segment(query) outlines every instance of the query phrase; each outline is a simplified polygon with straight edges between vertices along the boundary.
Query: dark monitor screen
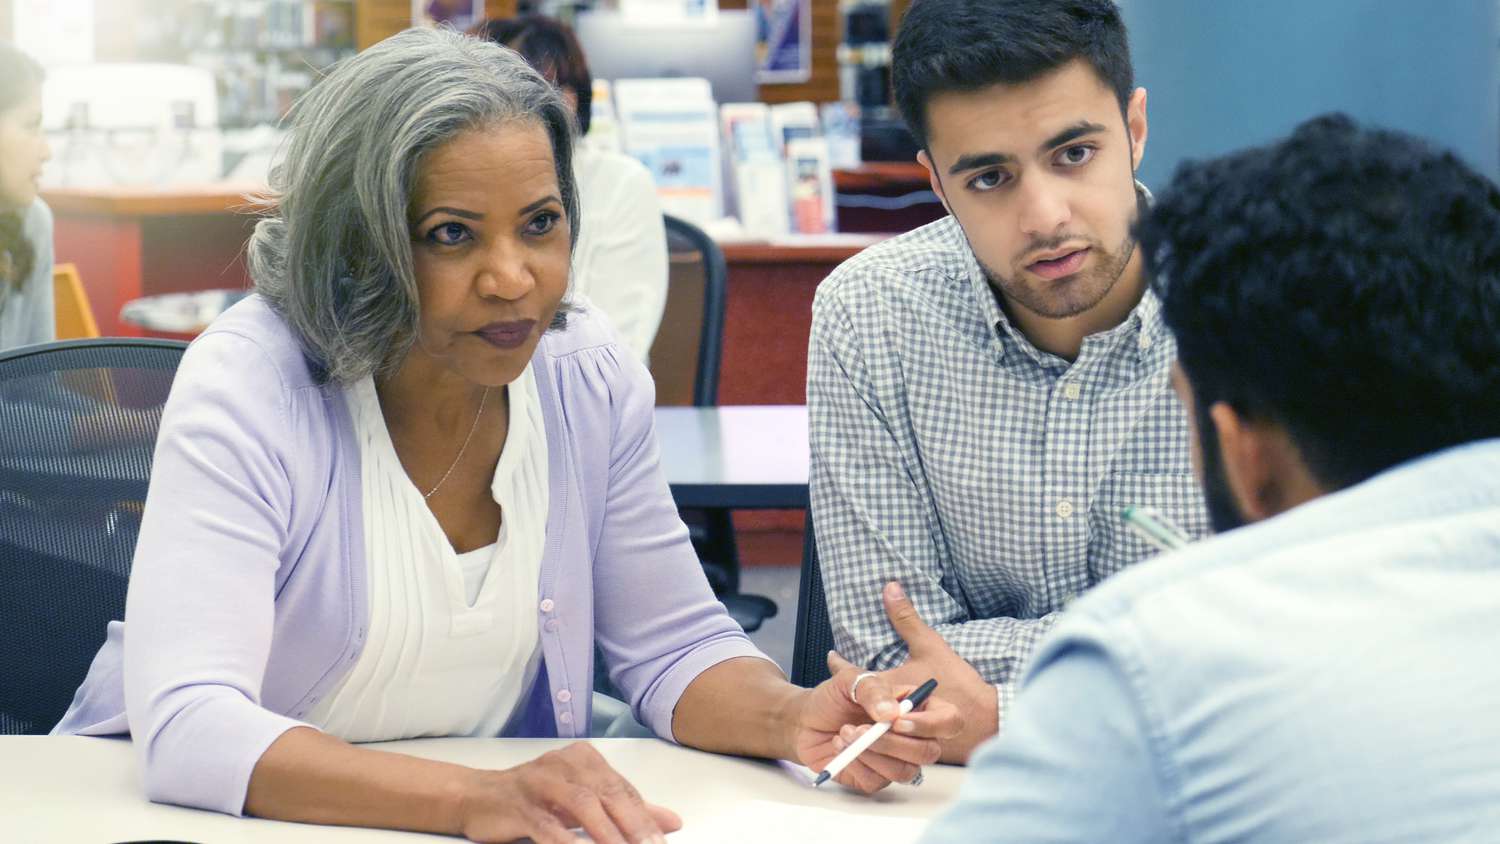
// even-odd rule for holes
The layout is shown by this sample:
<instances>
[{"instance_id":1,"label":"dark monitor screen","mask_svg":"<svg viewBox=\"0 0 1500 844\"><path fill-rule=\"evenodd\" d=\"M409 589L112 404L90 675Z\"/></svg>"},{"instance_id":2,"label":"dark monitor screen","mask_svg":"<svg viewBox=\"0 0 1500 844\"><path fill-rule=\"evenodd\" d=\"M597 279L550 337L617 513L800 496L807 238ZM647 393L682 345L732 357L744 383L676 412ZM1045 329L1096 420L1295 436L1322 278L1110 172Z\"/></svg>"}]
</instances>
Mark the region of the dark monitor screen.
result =
<instances>
[{"instance_id":1,"label":"dark monitor screen","mask_svg":"<svg viewBox=\"0 0 1500 844\"><path fill-rule=\"evenodd\" d=\"M716 103L756 101L755 65L756 29L753 14L740 10L722 10L711 23L638 22L624 19L619 13L597 12L579 13L574 27L594 77L612 81L626 78L700 77L709 80Z\"/></svg>"}]
</instances>

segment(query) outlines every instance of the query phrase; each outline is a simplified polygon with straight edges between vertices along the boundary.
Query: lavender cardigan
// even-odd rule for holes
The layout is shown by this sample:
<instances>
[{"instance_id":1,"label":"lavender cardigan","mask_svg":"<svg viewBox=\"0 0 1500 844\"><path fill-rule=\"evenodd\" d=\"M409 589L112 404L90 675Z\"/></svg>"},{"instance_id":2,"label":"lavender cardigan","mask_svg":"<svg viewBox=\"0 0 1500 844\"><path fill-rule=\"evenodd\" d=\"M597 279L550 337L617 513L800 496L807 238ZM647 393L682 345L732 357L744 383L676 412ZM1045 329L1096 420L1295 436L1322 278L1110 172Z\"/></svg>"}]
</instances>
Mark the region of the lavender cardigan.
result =
<instances>
[{"instance_id":1,"label":"lavender cardigan","mask_svg":"<svg viewBox=\"0 0 1500 844\"><path fill-rule=\"evenodd\" d=\"M150 800L241 813L251 771L267 747L308 712L356 662L364 642L367 614L359 455L341 388L317 384L290 329L259 297L250 297L226 312L186 351L165 410L128 593L125 623L111 623L106 643L54 734L106 735L129 732L135 739ZM529 696L518 735L574 737L586 734L590 714L594 644L600 644L611 677L643 724L669 739L674 708L685 688L705 669L730 657L761 656L711 594L661 472L653 423L654 386L645 370L600 320L583 307L570 315L569 328L544 335L533 361L548 437L550 501L537 605L545 665Z\"/></svg>"}]
</instances>

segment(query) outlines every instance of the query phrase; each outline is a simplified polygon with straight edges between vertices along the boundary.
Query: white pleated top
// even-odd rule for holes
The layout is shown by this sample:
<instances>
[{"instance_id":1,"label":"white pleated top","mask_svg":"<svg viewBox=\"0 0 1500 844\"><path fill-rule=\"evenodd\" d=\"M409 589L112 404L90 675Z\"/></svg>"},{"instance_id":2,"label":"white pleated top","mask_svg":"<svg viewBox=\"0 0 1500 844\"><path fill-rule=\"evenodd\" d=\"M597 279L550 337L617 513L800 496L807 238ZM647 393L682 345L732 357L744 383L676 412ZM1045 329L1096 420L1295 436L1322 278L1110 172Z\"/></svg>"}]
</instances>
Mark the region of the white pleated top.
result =
<instances>
[{"instance_id":1,"label":"white pleated top","mask_svg":"<svg viewBox=\"0 0 1500 844\"><path fill-rule=\"evenodd\" d=\"M496 543L464 554L456 553L423 498L400 464L382 414L373 382L368 376L346 390L361 458L363 515L368 576L369 616L366 643L354 667L305 718L310 724L350 742L366 742L437 736L498 736L521 708L538 673L541 652L535 607L548 511L547 442L534 375L530 366L508 388L510 425L491 488L503 516Z\"/></svg>"}]
</instances>

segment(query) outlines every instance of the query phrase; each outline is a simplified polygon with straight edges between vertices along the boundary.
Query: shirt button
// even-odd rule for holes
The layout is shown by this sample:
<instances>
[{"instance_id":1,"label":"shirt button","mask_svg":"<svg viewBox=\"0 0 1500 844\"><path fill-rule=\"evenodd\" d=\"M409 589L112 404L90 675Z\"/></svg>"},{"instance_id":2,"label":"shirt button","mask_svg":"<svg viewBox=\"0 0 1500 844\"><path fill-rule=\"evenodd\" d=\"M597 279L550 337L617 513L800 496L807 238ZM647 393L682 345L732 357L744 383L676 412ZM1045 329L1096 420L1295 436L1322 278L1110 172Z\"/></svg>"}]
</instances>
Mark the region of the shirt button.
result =
<instances>
[{"instance_id":1,"label":"shirt button","mask_svg":"<svg viewBox=\"0 0 1500 844\"><path fill-rule=\"evenodd\" d=\"M559 702L565 704L570 702L572 698L571 692L567 689L563 689L557 693L556 698Z\"/></svg>"},{"instance_id":2,"label":"shirt button","mask_svg":"<svg viewBox=\"0 0 1500 844\"><path fill-rule=\"evenodd\" d=\"M1077 400L1081 395L1081 386L1075 382L1070 382L1065 385L1064 390L1064 397L1069 400Z\"/></svg>"},{"instance_id":3,"label":"shirt button","mask_svg":"<svg viewBox=\"0 0 1500 844\"><path fill-rule=\"evenodd\" d=\"M1138 345L1140 349L1145 350L1149 349L1151 346L1153 341L1149 334L1142 332L1138 338Z\"/></svg>"},{"instance_id":4,"label":"shirt button","mask_svg":"<svg viewBox=\"0 0 1500 844\"><path fill-rule=\"evenodd\" d=\"M1055 508L1056 515L1062 519L1068 519L1073 515L1074 509L1073 503L1070 500L1064 499L1058 502Z\"/></svg>"},{"instance_id":5,"label":"shirt button","mask_svg":"<svg viewBox=\"0 0 1500 844\"><path fill-rule=\"evenodd\" d=\"M540 610L544 613L550 613L554 610L555 605L552 599L548 598L549 599L543 599L540 604Z\"/></svg>"},{"instance_id":6,"label":"shirt button","mask_svg":"<svg viewBox=\"0 0 1500 844\"><path fill-rule=\"evenodd\" d=\"M571 724L573 720L572 712L567 711L559 713L558 721L563 724Z\"/></svg>"},{"instance_id":7,"label":"shirt button","mask_svg":"<svg viewBox=\"0 0 1500 844\"><path fill-rule=\"evenodd\" d=\"M544 626L547 632L556 632L559 625L558 621L555 618L547 620Z\"/></svg>"}]
</instances>

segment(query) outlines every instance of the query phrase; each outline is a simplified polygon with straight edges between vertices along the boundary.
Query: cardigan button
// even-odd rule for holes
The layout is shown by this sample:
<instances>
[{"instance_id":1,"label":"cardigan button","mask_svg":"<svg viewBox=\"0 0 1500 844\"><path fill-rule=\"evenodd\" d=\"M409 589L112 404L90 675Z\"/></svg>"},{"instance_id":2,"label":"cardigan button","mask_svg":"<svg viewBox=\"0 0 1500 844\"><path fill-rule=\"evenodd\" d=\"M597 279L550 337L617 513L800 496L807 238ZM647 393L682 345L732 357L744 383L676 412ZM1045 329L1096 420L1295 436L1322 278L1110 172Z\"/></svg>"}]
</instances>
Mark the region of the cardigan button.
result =
<instances>
[{"instance_id":1,"label":"cardigan button","mask_svg":"<svg viewBox=\"0 0 1500 844\"><path fill-rule=\"evenodd\" d=\"M559 624L556 619L549 619L544 625L546 632L555 632L558 630Z\"/></svg>"},{"instance_id":2,"label":"cardigan button","mask_svg":"<svg viewBox=\"0 0 1500 844\"><path fill-rule=\"evenodd\" d=\"M563 689L557 693L556 698L559 702L565 704L570 702L572 698L571 691L567 689Z\"/></svg>"},{"instance_id":3,"label":"cardigan button","mask_svg":"<svg viewBox=\"0 0 1500 844\"><path fill-rule=\"evenodd\" d=\"M547 598L549 599L543 599L540 604L540 610L544 613L549 613L553 612L555 605L553 599Z\"/></svg>"},{"instance_id":4,"label":"cardigan button","mask_svg":"<svg viewBox=\"0 0 1500 844\"><path fill-rule=\"evenodd\" d=\"M572 712L565 711L560 713L558 717L559 722L563 724L571 724L573 720Z\"/></svg>"}]
</instances>

